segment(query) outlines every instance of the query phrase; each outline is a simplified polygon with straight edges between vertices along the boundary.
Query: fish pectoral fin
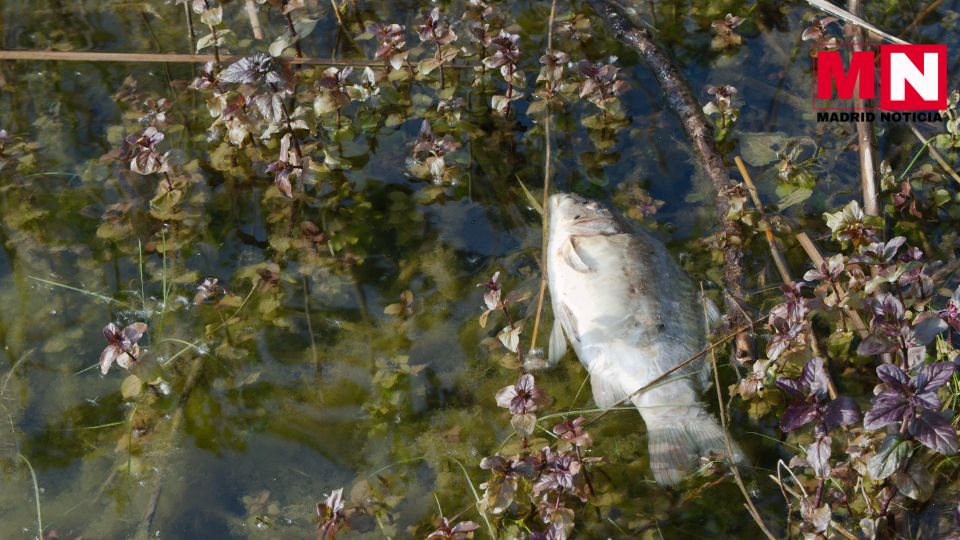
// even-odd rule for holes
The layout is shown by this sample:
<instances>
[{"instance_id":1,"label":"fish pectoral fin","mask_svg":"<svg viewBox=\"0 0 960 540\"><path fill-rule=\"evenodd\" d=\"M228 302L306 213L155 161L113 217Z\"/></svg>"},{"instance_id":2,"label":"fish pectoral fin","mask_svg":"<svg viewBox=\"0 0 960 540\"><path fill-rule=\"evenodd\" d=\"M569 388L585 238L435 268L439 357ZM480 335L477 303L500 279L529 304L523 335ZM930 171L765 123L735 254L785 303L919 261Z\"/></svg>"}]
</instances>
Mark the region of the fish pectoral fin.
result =
<instances>
[{"instance_id":1,"label":"fish pectoral fin","mask_svg":"<svg viewBox=\"0 0 960 540\"><path fill-rule=\"evenodd\" d=\"M568 242L564 244L560 251L560 255L563 261L572 269L577 272L584 273L591 272L592 270L583 260L577 249L576 241L576 237L571 237Z\"/></svg>"},{"instance_id":2,"label":"fish pectoral fin","mask_svg":"<svg viewBox=\"0 0 960 540\"><path fill-rule=\"evenodd\" d=\"M563 332L562 325L559 316L555 316L548 347L548 365L552 366L557 364L566 352L567 346L567 342Z\"/></svg>"},{"instance_id":3,"label":"fish pectoral fin","mask_svg":"<svg viewBox=\"0 0 960 540\"><path fill-rule=\"evenodd\" d=\"M554 316L559 318L562 324L565 328L568 336L572 340L580 343L580 337L577 325L577 320L575 316L568 306L564 302L559 302L559 310L556 310Z\"/></svg>"}]
</instances>

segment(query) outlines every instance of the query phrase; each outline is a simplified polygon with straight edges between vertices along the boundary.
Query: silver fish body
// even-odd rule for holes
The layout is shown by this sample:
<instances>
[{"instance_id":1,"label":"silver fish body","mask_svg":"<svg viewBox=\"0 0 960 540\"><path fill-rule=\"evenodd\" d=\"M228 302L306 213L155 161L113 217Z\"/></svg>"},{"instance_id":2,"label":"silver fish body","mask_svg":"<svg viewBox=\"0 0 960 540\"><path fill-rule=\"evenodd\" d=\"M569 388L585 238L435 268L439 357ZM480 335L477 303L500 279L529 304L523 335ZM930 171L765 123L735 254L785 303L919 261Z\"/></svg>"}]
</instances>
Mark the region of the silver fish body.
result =
<instances>
[{"instance_id":1,"label":"silver fish body","mask_svg":"<svg viewBox=\"0 0 960 540\"><path fill-rule=\"evenodd\" d=\"M554 364L564 354L568 340L590 375L594 398L599 407L608 408L628 397L639 410L647 426L651 468L658 483L665 485L675 484L696 467L699 457L710 451L727 454L722 429L698 397L711 375L702 358L690 363L645 391L631 395L706 347L704 308L696 288L660 242L645 232L632 230L599 203L570 194L553 194L549 204L548 280L555 321L550 341L549 362ZM743 460L742 453L735 446L733 459Z\"/></svg>"}]
</instances>

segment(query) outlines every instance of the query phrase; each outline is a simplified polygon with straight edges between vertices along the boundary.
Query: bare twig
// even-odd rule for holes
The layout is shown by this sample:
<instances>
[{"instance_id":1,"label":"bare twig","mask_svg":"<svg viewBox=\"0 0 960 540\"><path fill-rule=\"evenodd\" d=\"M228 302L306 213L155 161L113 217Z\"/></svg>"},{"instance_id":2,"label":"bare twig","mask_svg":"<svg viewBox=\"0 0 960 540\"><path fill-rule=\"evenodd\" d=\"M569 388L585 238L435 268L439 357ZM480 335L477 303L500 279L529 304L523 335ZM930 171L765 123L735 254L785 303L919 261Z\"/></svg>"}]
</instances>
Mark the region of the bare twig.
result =
<instances>
[{"instance_id":1,"label":"bare twig","mask_svg":"<svg viewBox=\"0 0 960 540\"><path fill-rule=\"evenodd\" d=\"M189 51L195 51L196 37L192 19L192 11L188 2L183 3L185 17L188 29L188 35L190 47Z\"/></svg>"},{"instance_id":2,"label":"bare twig","mask_svg":"<svg viewBox=\"0 0 960 540\"><path fill-rule=\"evenodd\" d=\"M245 8L251 27L255 39L260 40L264 39L264 37L258 15L258 11L256 5L255 0L245 0Z\"/></svg>"},{"instance_id":3,"label":"bare twig","mask_svg":"<svg viewBox=\"0 0 960 540\"><path fill-rule=\"evenodd\" d=\"M910 44L903 40L881 30L875 26L856 15L842 8L836 6L824 0L805 0L812 6L847 22L852 23L881 37L886 40L898 44Z\"/></svg>"},{"instance_id":4,"label":"bare twig","mask_svg":"<svg viewBox=\"0 0 960 540\"><path fill-rule=\"evenodd\" d=\"M724 283L727 292L726 303L727 326L742 328L741 333L735 337L735 357L743 363L753 360L753 346L745 319L734 307L737 303L744 305L742 235L741 228L737 221L729 218L730 199L728 194L733 185L713 136L713 130L703 113L700 103L674 63L652 39L649 30L634 25L612 2L601 0L590 0L591 6L605 21L612 34L641 55L654 73L664 96L670 107L678 116L704 171L712 184L716 195L717 220L721 225L724 238L722 250L724 262Z\"/></svg>"},{"instance_id":5,"label":"bare twig","mask_svg":"<svg viewBox=\"0 0 960 540\"><path fill-rule=\"evenodd\" d=\"M547 252L549 225L548 212L548 203L550 187L552 160L552 149L551 145L552 131L552 121L549 101L544 111L544 154L544 178L542 211L542 228L541 277L535 318L531 342L531 350L535 348L545 295L547 282L546 278L547 266ZM556 9L556 0L552 0L547 31L547 52L552 49L553 26Z\"/></svg>"},{"instance_id":6,"label":"bare twig","mask_svg":"<svg viewBox=\"0 0 960 540\"><path fill-rule=\"evenodd\" d=\"M735 162L747 187L755 206L760 214L760 220L765 226L765 235L770 249L771 255L784 283L790 284L792 280L786 260L773 233L772 225L764 214L763 207L758 191L743 161L739 156L735 156Z\"/></svg>"},{"instance_id":7,"label":"bare twig","mask_svg":"<svg viewBox=\"0 0 960 540\"><path fill-rule=\"evenodd\" d=\"M334 13L339 25L342 27L345 27L343 19L341 10L338 4L337 0L330 0L331 5Z\"/></svg>"},{"instance_id":8,"label":"bare twig","mask_svg":"<svg viewBox=\"0 0 960 540\"><path fill-rule=\"evenodd\" d=\"M921 134L915 125L911 123L910 128L913 133L929 152L933 158L956 182L960 183L960 176L954 168L948 164L940 153L931 145L929 140Z\"/></svg>"},{"instance_id":9,"label":"bare twig","mask_svg":"<svg viewBox=\"0 0 960 540\"><path fill-rule=\"evenodd\" d=\"M943 0L934 0L916 16L912 22L906 27L903 30L900 34L900 36L907 36L923 22L927 17L935 12L943 2Z\"/></svg>"},{"instance_id":10,"label":"bare twig","mask_svg":"<svg viewBox=\"0 0 960 540\"><path fill-rule=\"evenodd\" d=\"M139 62L198 63L202 64L215 59L212 55L198 54L133 53L123 53L80 51L5 50L0 50L0 60L51 61L115 62ZM297 64L339 67L343 66L358 67L370 67L374 69L385 69L383 62L360 59L343 59L298 57L277 57L281 60L290 64ZM456 69L472 69L476 66L466 64L446 64L445 68ZM221 55L221 61L230 62L241 59L245 55Z\"/></svg>"},{"instance_id":11,"label":"bare twig","mask_svg":"<svg viewBox=\"0 0 960 540\"><path fill-rule=\"evenodd\" d=\"M744 505L748 512L766 537L770 540L774 540L775 536L770 532L764 523L757 509L753 503L740 475L738 467L733 457L734 453L727 426L726 411L723 402L715 350L710 349L710 354L717 396L719 412L730 469L745 501ZM705 300L703 306L705 323L709 322ZM701 298L705 298L703 288L701 282Z\"/></svg>"},{"instance_id":12,"label":"bare twig","mask_svg":"<svg viewBox=\"0 0 960 540\"><path fill-rule=\"evenodd\" d=\"M303 54L299 36L298 35L295 28L292 17L289 12L285 14L285 19L287 23L289 33L294 41L295 49L297 58L303 58Z\"/></svg>"},{"instance_id":13,"label":"bare twig","mask_svg":"<svg viewBox=\"0 0 960 540\"><path fill-rule=\"evenodd\" d=\"M863 207L865 214L873 216L879 215L879 206L877 184L875 176L876 164L876 146L871 122L863 120L856 123L859 161L860 165L861 187L863 198ZM852 22L847 24L846 30L852 37L852 42L856 51L862 50L865 39L863 29ZM862 5L860 0L848 0L847 6L849 11L858 17L862 15ZM868 102L861 98L857 92L854 101L854 108L858 110L865 110L868 106Z\"/></svg>"},{"instance_id":14,"label":"bare twig","mask_svg":"<svg viewBox=\"0 0 960 540\"><path fill-rule=\"evenodd\" d=\"M212 45L214 53L214 57L217 69L220 69L221 63L221 59L219 49L219 40L216 25L212 24L207 24L211 32L213 44ZM206 9L210 9L208 1L204 0L204 5Z\"/></svg>"}]
</instances>

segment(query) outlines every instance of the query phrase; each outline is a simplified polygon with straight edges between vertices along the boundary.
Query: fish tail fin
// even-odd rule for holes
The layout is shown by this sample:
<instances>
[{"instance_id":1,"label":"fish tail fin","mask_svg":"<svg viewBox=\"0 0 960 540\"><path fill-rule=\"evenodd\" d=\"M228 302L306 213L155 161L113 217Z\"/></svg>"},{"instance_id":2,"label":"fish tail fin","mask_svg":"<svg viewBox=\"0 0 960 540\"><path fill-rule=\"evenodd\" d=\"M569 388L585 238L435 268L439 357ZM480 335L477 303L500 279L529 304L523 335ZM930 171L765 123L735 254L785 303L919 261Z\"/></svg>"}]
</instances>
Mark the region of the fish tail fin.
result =
<instances>
[{"instance_id":1,"label":"fish tail fin","mask_svg":"<svg viewBox=\"0 0 960 540\"><path fill-rule=\"evenodd\" d=\"M712 451L724 455L728 454L722 428L713 417L703 410L692 418L662 417L651 419L645 417L648 430L648 441L651 469L658 484L665 486L676 484L695 469L701 456L705 456ZM731 440L733 462L741 463L745 461L744 455L735 442Z\"/></svg>"}]
</instances>

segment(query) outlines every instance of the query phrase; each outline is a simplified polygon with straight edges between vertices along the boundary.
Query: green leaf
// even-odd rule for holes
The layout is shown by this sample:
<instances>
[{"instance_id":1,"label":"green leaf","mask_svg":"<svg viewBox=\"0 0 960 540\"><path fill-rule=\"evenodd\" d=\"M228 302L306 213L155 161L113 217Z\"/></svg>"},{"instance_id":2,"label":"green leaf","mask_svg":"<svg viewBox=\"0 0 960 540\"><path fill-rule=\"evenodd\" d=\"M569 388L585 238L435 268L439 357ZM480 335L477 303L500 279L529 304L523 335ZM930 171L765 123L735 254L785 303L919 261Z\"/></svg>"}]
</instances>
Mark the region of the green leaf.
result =
<instances>
[{"instance_id":1,"label":"green leaf","mask_svg":"<svg viewBox=\"0 0 960 540\"><path fill-rule=\"evenodd\" d=\"M812 195L812 190L804 187L797 187L785 185L780 185L777 190L779 194L781 191L781 187L786 189L782 190L784 193L778 203L778 207L782 210L794 205L802 203Z\"/></svg>"},{"instance_id":2,"label":"green leaf","mask_svg":"<svg viewBox=\"0 0 960 540\"><path fill-rule=\"evenodd\" d=\"M136 397L142 392L143 386L143 381L138 377L134 375L128 375L121 384L121 393L124 399L128 399Z\"/></svg>"},{"instance_id":3,"label":"green leaf","mask_svg":"<svg viewBox=\"0 0 960 540\"><path fill-rule=\"evenodd\" d=\"M530 204L541 216L544 215L544 210L542 206L532 194L525 185L519 177L516 177L527 199Z\"/></svg>"},{"instance_id":4,"label":"green leaf","mask_svg":"<svg viewBox=\"0 0 960 540\"><path fill-rule=\"evenodd\" d=\"M283 35L277 37L270 45L268 51L271 57L278 57L282 55L283 51L287 49L292 43L288 33L284 33Z\"/></svg>"},{"instance_id":5,"label":"green leaf","mask_svg":"<svg viewBox=\"0 0 960 540\"><path fill-rule=\"evenodd\" d=\"M317 20L306 18L302 18L294 21L294 29L298 39L302 40L311 34L316 27L318 22Z\"/></svg>"},{"instance_id":6,"label":"green leaf","mask_svg":"<svg viewBox=\"0 0 960 540\"><path fill-rule=\"evenodd\" d=\"M740 142L740 150L743 160L752 166L759 167L764 166L777 160L778 158L777 152L781 150L785 147L788 137L786 133L782 132L775 132L771 133L761 132L741 132L739 136Z\"/></svg>"},{"instance_id":7,"label":"green leaf","mask_svg":"<svg viewBox=\"0 0 960 540\"><path fill-rule=\"evenodd\" d=\"M877 453L869 458L867 462L867 469L869 474L874 480L879 481L884 479L890 476L899 469L903 462L912 455L913 450L911 444L903 439L899 434L891 434L886 437Z\"/></svg>"},{"instance_id":8,"label":"green leaf","mask_svg":"<svg viewBox=\"0 0 960 540\"><path fill-rule=\"evenodd\" d=\"M434 58L426 58L428 59L421 60L418 64L418 71L420 74L425 76L430 74L433 71L440 67L441 61Z\"/></svg>"}]
</instances>

